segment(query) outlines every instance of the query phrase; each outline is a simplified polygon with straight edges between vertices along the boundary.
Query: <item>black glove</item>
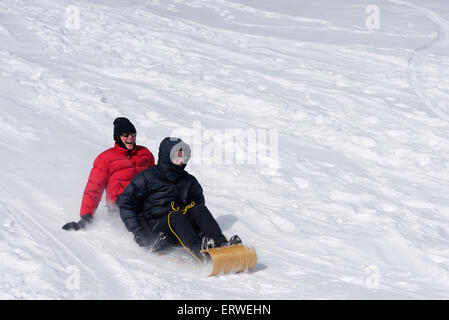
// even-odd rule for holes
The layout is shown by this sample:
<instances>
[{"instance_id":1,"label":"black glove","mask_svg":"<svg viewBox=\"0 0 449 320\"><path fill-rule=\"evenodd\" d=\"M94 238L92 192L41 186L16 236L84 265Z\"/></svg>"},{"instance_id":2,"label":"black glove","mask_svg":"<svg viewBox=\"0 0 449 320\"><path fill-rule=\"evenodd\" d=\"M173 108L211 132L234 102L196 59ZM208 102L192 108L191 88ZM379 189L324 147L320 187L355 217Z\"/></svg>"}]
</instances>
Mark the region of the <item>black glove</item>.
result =
<instances>
[{"instance_id":1,"label":"black glove","mask_svg":"<svg viewBox=\"0 0 449 320\"><path fill-rule=\"evenodd\" d=\"M85 228L86 225L92 222L93 217L91 213L81 216L81 219L77 222L71 221L73 222L66 223L62 228L67 231L72 230L78 231L79 230Z\"/></svg>"},{"instance_id":2,"label":"black glove","mask_svg":"<svg viewBox=\"0 0 449 320\"><path fill-rule=\"evenodd\" d=\"M133 230L134 238L134 239L139 246L142 247L149 247L151 244L151 240L145 233L142 228L141 228L134 231Z\"/></svg>"},{"instance_id":3,"label":"black glove","mask_svg":"<svg viewBox=\"0 0 449 320\"><path fill-rule=\"evenodd\" d=\"M145 234L142 229L137 229L137 230L133 232L134 236L134 241L136 241L139 246L140 247L144 247L148 246L148 242L146 237Z\"/></svg>"},{"instance_id":4,"label":"black glove","mask_svg":"<svg viewBox=\"0 0 449 320\"><path fill-rule=\"evenodd\" d=\"M152 242L151 249L152 252L157 252L164 251L170 244L170 242L167 236L167 235L162 232L159 232L155 238L156 239Z\"/></svg>"}]
</instances>

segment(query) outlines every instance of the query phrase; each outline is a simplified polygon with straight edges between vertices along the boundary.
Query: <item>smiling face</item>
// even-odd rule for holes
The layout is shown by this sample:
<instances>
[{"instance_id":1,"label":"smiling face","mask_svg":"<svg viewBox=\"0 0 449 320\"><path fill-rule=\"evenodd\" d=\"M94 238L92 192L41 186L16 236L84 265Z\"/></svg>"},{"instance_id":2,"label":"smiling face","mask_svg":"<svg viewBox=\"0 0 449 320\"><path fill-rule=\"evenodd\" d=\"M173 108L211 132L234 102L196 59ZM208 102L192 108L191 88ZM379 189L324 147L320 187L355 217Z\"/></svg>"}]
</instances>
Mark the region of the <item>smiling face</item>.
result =
<instances>
[{"instance_id":1,"label":"smiling face","mask_svg":"<svg viewBox=\"0 0 449 320\"><path fill-rule=\"evenodd\" d=\"M131 132L129 133L125 133L120 136L120 138L123 143L128 150L132 150L134 148L136 141L136 133L131 133Z\"/></svg>"}]
</instances>

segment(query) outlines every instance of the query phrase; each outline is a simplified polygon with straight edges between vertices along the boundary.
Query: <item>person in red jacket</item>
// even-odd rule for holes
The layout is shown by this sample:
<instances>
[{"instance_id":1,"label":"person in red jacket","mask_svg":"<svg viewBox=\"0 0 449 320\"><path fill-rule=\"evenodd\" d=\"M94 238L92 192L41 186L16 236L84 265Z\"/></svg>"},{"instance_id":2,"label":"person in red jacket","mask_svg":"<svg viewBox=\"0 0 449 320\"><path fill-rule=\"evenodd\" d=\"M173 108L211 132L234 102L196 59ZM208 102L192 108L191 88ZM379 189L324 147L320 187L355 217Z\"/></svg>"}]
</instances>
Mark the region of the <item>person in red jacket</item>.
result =
<instances>
[{"instance_id":1,"label":"person in red jacket","mask_svg":"<svg viewBox=\"0 0 449 320\"><path fill-rule=\"evenodd\" d=\"M140 172L154 165L154 156L148 149L142 146L136 145L136 130L134 126L127 118L119 117L114 120L114 139L115 143L114 147L102 152L94 161L83 195L80 214L81 218L78 222L72 222L66 223L63 227L64 230L78 230L85 227L87 223L91 222L101 200L104 191L106 190L106 203L108 208L112 209L118 197L128 185L134 176Z\"/></svg>"}]
</instances>

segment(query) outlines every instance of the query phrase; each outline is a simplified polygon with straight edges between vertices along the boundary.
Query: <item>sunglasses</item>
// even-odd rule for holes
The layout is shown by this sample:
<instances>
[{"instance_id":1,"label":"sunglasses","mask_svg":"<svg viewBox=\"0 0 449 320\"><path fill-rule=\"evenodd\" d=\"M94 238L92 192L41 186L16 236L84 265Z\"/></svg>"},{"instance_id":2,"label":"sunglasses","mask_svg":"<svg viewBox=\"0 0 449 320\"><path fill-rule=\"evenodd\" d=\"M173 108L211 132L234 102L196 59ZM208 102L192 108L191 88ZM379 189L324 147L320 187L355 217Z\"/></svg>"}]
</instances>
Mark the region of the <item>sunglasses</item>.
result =
<instances>
[{"instance_id":1,"label":"sunglasses","mask_svg":"<svg viewBox=\"0 0 449 320\"><path fill-rule=\"evenodd\" d=\"M129 133L123 133L122 132L121 137L128 137L130 134L132 137L136 137L137 134L132 132L127 132Z\"/></svg>"}]
</instances>

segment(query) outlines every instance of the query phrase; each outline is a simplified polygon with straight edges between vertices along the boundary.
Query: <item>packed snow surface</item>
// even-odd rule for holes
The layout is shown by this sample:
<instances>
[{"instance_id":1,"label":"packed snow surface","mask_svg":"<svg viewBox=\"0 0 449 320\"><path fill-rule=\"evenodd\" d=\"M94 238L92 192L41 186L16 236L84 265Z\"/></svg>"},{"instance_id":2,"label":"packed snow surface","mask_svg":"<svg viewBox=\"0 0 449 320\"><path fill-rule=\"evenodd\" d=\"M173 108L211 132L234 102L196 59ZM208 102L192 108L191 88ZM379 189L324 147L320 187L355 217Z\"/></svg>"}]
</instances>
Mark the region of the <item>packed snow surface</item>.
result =
<instances>
[{"instance_id":1,"label":"packed snow surface","mask_svg":"<svg viewBox=\"0 0 449 320\"><path fill-rule=\"evenodd\" d=\"M313 0L150 0L0 0L0 167L0 299L443 299L449 296L449 7L447 0ZM95 156L113 145L112 122L118 116L126 116L137 126L137 143L148 147L157 157L159 143L165 136L179 136L192 145L192 159L187 168L202 184L208 206L227 235L237 234L257 250L259 261L254 271L208 278L206 268L151 254L138 247L117 214L108 213L103 200L90 227L78 232L65 232L61 227L64 223L78 219L82 194ZM238 149L228 137L234 133L245 140Z\"/></svg>"}]
</instances>

